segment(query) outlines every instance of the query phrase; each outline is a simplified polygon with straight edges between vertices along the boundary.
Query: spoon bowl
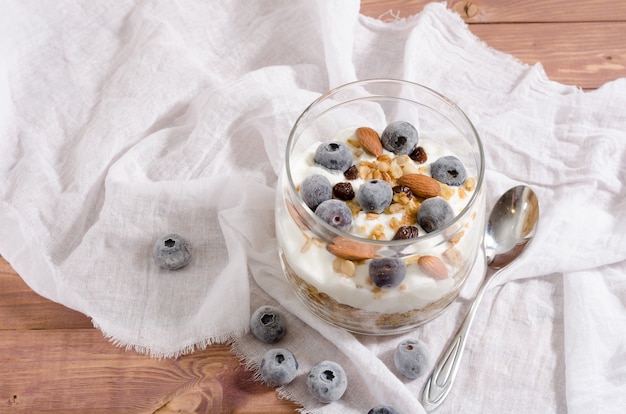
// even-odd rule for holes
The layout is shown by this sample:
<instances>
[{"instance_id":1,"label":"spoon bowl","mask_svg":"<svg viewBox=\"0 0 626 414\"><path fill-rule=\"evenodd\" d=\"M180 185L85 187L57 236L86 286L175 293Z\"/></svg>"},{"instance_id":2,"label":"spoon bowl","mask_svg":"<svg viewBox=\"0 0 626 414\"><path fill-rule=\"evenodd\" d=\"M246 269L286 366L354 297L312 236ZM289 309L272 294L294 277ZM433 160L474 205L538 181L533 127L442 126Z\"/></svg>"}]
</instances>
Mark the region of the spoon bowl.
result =
<instances>
[{"instance_id":1,"label":"spoon bowl","mask_svg":"<svg viewBox=\"0 0 626 414\"><path fill-rule=\"evenodd\" d=\"M498 277L501 271L524 252L534 236L539 219L540 211L539 202L537 197L530 187L522 185L511 188L502 195L493 207L487 225L484 240L484 246L486 266L484 279L461 326L440 357L425 385L422 400L425 410L431 411L438 407L445 399L449 393L456 377L469 331L478 307L485 293Z\"/></svg>"}]
</instances>

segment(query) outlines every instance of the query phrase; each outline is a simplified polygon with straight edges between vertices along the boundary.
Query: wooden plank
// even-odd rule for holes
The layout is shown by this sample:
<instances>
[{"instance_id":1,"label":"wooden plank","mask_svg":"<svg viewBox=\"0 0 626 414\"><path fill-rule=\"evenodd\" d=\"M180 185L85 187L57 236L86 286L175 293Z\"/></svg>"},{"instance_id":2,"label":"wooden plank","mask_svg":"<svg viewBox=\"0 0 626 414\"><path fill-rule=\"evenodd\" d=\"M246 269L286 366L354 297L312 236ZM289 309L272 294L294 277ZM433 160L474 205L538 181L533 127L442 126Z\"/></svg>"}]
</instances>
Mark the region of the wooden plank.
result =
<instances>
[{"instance_id":1,"label":"wooden plank","mask_svg":"<svg viewBox=\"0 0 626 414\"><path fill-rule=\"evenodd\" d=\"M48 329L89 328L93 327L89 318L82 314L64 306L45 299L30 289L20 276L15 272L5 259L0 256L0 330L15 329Z\"/></svg>"},{"instance_id":2,"label":"wooden plank","mask_svg":"<svg viewBox=\"0 0 626 414\"><path fill-rule=\"evenodd\" d=\"M193 412L265 413L293 413L298 407L289 401L277 399L275 390L253 380L251 373L244 370L237 359L232 355L228 346L215 346L177 359L158 360L114 347L95 329L3 331L0 346L0 363L3 373L0 377L0 400L7 411L18 413L54 412L73 413L156 413Z\"/></svg>"},{"instance_id":3,"label":"wooden plank","mask_svg":"<svg viewBox=\"0 0 626 414\"><path fill-rule=\"evenodd\" d=\"M578 86L584 89L594 89L607 82L626 76L626 2L618 2L606 0L585 2L543 1L536 0L524 2L512 1L484 0L473 2L487 9L480 17L466 18L468 22L479 21L499 24L470 23L469 29L488 45L505 53L513 55L521 61L529 64L542 63L550 79L565 84ZM402 17L419 12L428 1L375 2L370 0L362 0L362 11L371 16L379 16L393 4L398 8L402 7ZM553 19L558 22L540 23L497 23L501 22L539 22ZM565 24L561 23L567 19L563 17L582 21ZM448 1L450 8L459 2ZM598 21L602 19L613 20L609 23ZM558 10L569 10L565 14Z\"/></svg>"},{"instance_id":4,"label":"wooden plank","mask_svg":"<svg viewBox=\"0 0 626 414\"><path fill-rule=\"evenodd\" d=\"M541 62L550 78L555 81L588 89L594 89L611 80L626 77L626 22L608 24L599 22L568 23L570 24L550 23L479 25L470 25L471 31L493 48L511 54L522 61L529 64Z\"/></svg>"},{"instance_id":5,"label":"wooden plank","mask_svg":"<svg viewBox=\"0 0 626 414\"><path fill-rule=\"evenodd\" d=\"M515 0L446 0L447 7L457 12L468 22L472 23L555 22L608 21L626 21L626 2L618 2L614 0L599 0L583 1L561 0L527 0L523 1ZM426 4L433 2L433 0L361 0L361 13L376 18L382 17L389 18L395 17L406 18L421 11Z\"/></svg>"}]
</instances>

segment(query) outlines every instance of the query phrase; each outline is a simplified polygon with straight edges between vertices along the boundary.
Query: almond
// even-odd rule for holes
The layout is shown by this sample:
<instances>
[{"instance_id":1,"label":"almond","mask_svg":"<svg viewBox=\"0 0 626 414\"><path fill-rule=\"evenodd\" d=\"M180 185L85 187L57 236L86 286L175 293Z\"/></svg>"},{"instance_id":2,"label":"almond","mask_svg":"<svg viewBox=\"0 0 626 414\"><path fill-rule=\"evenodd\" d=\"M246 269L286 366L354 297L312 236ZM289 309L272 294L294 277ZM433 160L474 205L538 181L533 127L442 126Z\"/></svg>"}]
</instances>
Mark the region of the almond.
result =
<instances>
[{"instance_id":1,"label":"almond","mask_svg":"<svg viewBox=\"0 0 626 414\"><path fill-rule=\"evenodd\" d=\"M376 246L368 245L341 237L335 237L331 243L327 245L327 250L334 255L341 258L349 260L363 260L377 257L376 250L377 250Z\"/></svg>"},{"instance_id":2,"label":"almond","mask_svg":"<svg viewBox=\"0 0 626 414\"><path fill-rule=\"evenodd\" d=\"M356 137L359 143L364 150L368 153L377 157L383 154L383 150L381 141L377 132L371 128L367 127L361 127L356 129Z\"/></svg>"},{"instance_id":3,"label":"almond","mask_svg":"<svg viewBox=\"0 0 626 414\"><path fill-rule=\"evenodd\" d=\"M448 276L448 271L446 266L441 259L435 256L421 256L418 261L418 264L422 271L423 271L428 275L435 279L440 280L446 279Z\"/></svg>"},{"instance_id":4,"label":"almond","mask_svg":"<svg viewBox=\"0 0 626 414\"><path fill-rule=\"evenodd\" d=\"M426 198L436 197L441 192L441 187L439 182L431 177L421 174L406 174L398 178L397 183L409 187L413 194L419 197Z\"/></svg>"}]
</instances>

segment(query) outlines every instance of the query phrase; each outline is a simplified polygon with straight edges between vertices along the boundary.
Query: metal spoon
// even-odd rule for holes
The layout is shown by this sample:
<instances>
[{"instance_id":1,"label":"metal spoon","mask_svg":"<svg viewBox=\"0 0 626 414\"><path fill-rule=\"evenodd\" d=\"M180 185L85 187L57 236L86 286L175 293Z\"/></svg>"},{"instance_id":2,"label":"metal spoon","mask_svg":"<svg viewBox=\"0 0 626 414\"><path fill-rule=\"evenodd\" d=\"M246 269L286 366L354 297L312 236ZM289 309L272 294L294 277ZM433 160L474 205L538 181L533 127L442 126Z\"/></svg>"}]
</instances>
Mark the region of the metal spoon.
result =
<instances>
[{"instance_id":1,"label":"metal spoon","mask_svg":"<svg viewBox=\"0 0 626 414\"><path fill-rule=\"evenodd\" d=\"M515 186L502 195L495 205L490 215L486 230L484 241L486 264L485 277L464 321L446 349L437 362L430 377L427 381L423 393L422 402L426 411L432 411L442 403L450 392L460 364L468 334L478 307L485 293L495 281L500 271L522 254L525 249L534 236L540 213L539 202L534 192L528 186Z\"/></svg>"}]
</instances>

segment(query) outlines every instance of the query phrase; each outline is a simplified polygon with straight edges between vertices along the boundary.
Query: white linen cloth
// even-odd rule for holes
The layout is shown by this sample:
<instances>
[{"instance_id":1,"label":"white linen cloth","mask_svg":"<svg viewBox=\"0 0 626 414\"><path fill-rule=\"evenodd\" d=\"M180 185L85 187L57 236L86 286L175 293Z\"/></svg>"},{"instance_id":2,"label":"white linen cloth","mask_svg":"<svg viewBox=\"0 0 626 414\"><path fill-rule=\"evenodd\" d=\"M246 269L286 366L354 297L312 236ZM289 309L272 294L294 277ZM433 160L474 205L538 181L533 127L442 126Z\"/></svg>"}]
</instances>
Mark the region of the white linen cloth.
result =
<instances>
[{"instance_id":1,"label":"white linen cloth","mask_svg":"<svg viewBox=\"0 0 626 414\"><path fill-rule=\"evenodd\" d=\"M465 314L484 269L477 265L461 297L442 317L404 336L362 337L337 330L310 316L289 290L279 268L273 226L274 191L288 133L298 114L321 93L348 81L379 77L401 78L424 84L455 100L473 121L485 144L489 207L506 188L526 182L538 193L542 208L540 227L527 255L507 269L508 284L490 290L477 316L456 385L439 412L616 413L626 405L626 80L619 79L591 93L550 81L540 65L529 66L492 49L473 36L461 19L437 2L407 20L384 22L359 15L359 1L299 0L206 2L56 1L5 1L0 23L0 252L37 293L87 314L112 342L158 357L173 357L210 344L234 339L236 352L254 368L266 348L247 333L250 311L263 304L280 304L288 313L289 333L280 345L291 349L300 363L300 377L279 391L315 413L362 413L378 403L391 403L405 413L421 413L420 396L425 377L409 382L396 373L390 356L401 339L415 336L428 344L432 364ZM307 369L323 358L342 363L350 378L347 392L339 402L327 405L315 404L305 391ZM154 240L170 231L183 235L194 245L193 263L175 273L158 269L150 256Z\"/></svg>"}]
</instances>

